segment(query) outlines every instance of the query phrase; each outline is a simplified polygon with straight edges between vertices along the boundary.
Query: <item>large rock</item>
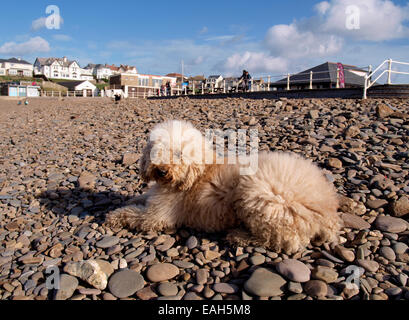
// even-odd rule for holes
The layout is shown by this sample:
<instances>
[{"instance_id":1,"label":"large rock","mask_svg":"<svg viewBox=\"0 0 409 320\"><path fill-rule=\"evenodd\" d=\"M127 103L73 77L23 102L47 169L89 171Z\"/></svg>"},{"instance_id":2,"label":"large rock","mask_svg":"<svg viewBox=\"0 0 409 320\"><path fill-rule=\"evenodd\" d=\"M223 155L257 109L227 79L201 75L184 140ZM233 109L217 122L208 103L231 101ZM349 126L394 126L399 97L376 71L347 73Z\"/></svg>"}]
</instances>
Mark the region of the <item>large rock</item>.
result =
<instances>
[{"instance_id":1,"label":"large rock","mask_svg":"<svg viewBox=\"0 0 409 320\"><path fill-rule=\"evenodd\" d=\"M244 289L250 294L255 296L264 297L270 297L282 295L286 282L281 276L268 269L260 268L255 270L249 279L244 283Z\"/></svg>"},{"instance_id":2,"label":"large rock","mask_svg":"<svg viewBox=\"0 0 409 320\"><path fill-rule=\"evenodd\" d=\"M394 113L394 110L393 110L389 107L384 104L379 104L376 109L376 113L379 118L384 118L389 116Z\"/></svg>"},{"instance_id":3,"label":"large rock","mask_svg":"<svg viewBox=\"0 0 409 320\"><path fill-rule=\"evenodd\" d=\"M144 288L145 281L141 274L131 270L125 270L114 274L110 279L108 286L110 291L115 297L120 298L126 298L133 295L138 291Z\"/></svg>"},{"instance_id":4,"label":"large rock","mask_svg":"<svg viewBox=\"0 0 409 320\"><path fill-rule=\"evenodd\" d=\"M380 230L385 232L398 233L404 232L407 228L407 224L403 219L387 216L378 216L378 217L375 222L375 226Z\"/></svg>"},{"instance_id":5,"label":"large rock","mask_svg":"<svg viewBox=\"0 0 409 320\"><path fill-rule=\"evenodd\" d=\"M72 296L77 288L79 283L77 279L71 275L63 274L60 277L59 288L55 293L54 299L57 300L66 300L72 297Z\"/></svg>"},{"instance_id":6,"label":"large rock","mask_svg":"<svg viewBox=\"0 0 409 320\"><path fill-rule=\"evenodd\" d=\"M85 189L91 189L95 186L96 178L94 175L88 172L83 172L79 178L78 180L79 186L80 188Z\"/></svg>"},{"instance_id":7,"label":"large rock","mask_svg":"<svg viewBox=\"0 0 409 320\"><path fill-rule=\"evenodd\" d=\"M277 271L282 275L292 281L297 282L306 282L310 280L311 271L310 270L305 264L297 260L293 259L287 259L277 264L276 267Z\"/></svg>"},{"instance_id":8,"label":"large rock","mask_svg":"<svg viewBox=\"0 0 409 320\"><path fill-rule=\"evenodd\" d=\"M361 217L346 213L342 213L341 216L341 217L344 222L344 226L350 228L360 230L368 229L370 228L370 224L361 218Z\"/></svg>"},{"instance_id":9,"label":"large rock","mask_svg":"<svg viewBox=\"0 0 409 320\"><path fill-rule=\"evenodd\" d=\"M140 156L138 154L132 153L127 153L125 154L124 154L122 162L125 165L131 165L137 162Z\"/></svg>"},{"instance_id":10,"label":"large rock","mask_svg":"<svg viewBox=\"0 0 409 320\"><path fill-rule=\"evenodd\" d=\"M107 286L109 276L112 274L113 270L112 266L107 262L100 260L89 260L85 261L69 263L64 267L64 271L73 276L77 277L86 282L92 286L100 290L104 290Z\"/></svg>"},{"instance_id":11,"label":"large rock","mask_svg":"<svg viewBox=\"0 0 409 320\"><path fill-rule=\"evenodd\" d=\"M398 199L398 200L393 202L391 206L391 212L393 216L397 217L401 217L405 216L409 214L409 199L407 196L403 196Z\"/></svg>"},{"instance_id":12,"label":"large rock","mask_svg":"<svg viewBox=\"0 0 409 320\"><path fill-rule=\"evenodd\" d=\"M152 265L148 270L146 274L146 276L150 282L160 282L169 280L179 275L179 268L178 268L174 265L166 263L160 263L158 264Z\"/></svg>"}]
</instances>

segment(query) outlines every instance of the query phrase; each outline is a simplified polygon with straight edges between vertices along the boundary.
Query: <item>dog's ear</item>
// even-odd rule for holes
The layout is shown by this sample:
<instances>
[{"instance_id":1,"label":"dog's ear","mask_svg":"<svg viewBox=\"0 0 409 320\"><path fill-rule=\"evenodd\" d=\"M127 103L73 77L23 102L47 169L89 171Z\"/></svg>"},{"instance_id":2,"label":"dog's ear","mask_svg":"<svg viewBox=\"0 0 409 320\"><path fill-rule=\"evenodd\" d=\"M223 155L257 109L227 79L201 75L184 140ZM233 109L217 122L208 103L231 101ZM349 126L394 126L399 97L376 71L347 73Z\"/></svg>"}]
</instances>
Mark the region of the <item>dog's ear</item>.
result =
<instances>
[{"instance_id":1,"label":"dog's ear","mask_svg":"<svg viewBox=\"0 0 409 320\"><path fill-rule=\"evenodd\" d=\"M203 173L204 169L204 165L198 164L191 164L186 167L186 170L184 176L178 181L180 181L177 187L180 191L186 191L192 188L193 185L197 180Z\"/></svg>"},{"instance_id":2,"label":"dog's ear","mask_svg":"<svg viewBox=\"0 0 409 320\"><path fill-rule=\"evenodd\" d=\"M147 183L153 180L151 164L151 159L150 159L152 147L152 143L148 141L148 144L143 151L143 155L140 161L140 173L143 180Z\"/></svg>"}]
</instances>

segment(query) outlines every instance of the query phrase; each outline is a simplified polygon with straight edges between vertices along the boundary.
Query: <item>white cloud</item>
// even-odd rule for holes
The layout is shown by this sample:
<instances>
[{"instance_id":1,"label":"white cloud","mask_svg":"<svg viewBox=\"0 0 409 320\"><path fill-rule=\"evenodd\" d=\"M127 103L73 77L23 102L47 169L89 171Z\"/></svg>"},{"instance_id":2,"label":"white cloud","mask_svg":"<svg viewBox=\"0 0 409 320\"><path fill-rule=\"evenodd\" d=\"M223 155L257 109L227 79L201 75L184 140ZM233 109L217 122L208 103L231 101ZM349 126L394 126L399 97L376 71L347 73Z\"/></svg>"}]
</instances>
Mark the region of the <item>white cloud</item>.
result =
<instances>
[{"instance_id":1,"label":"white cloud","mask_svg":"<svg viewBox=\"0 0 409 320\"><path fill-rule=\"evenodd\" d=\"M39 53L44 53L50 51L50 46L48 42L44 39L40 37L34 37L25 42L20 43L12 42L7 42L3 44L0 48L0 54L9 55L22 56L30 54Z\"/></svg>"},{"instance_id":2,"label":"white cloud","mask_svg":"<svg viewBox=\"0 0 409 320\"><path fill-rule=\"evenodd\" d=\"M301 30L294 23L290 25L278 25L274 26L269 29L265 38L266 47L270 50L271 54L278 56L284 56L293 59L305 57L323 57L335 54L335 53L339 52L342 47L343 42L342 38L332 35L322 34L318 34L311 31Z\"/></svg>"},{"instance_id":3,"label":"white cloud","mask_svg":"<svg viewBox=\"0 0 409 320\"><path fill-rule=\"evenodd\" d=\"M333 33L357 40L376 41L381 41L404 38L409 36L409 29L404 25L409 19L409 4L404 7L398 5L389 0L332 0L325 4L321 3L316 6L326 7L325 13L323 13L323 20L321 24L322 31L328 33ZM347 15L347 7L352 8L352 5L359 9L359 20L360 24L359 29L350 30L346 27Z\"/></svg>"},{"instance_id":4,"label":"white cloud","mask_svg":"<svg viewBox=\"0 0 409 320\"><path fill-rule=\"evenodd\" d=\"M323 1L319 3L315 6L315 10L320 14L323 15L327 12L331 5L327 1Z\"/></svg>"},{"instance_id":5,"label":"white cloud","mask_svg":"<svg viewBox=\"0 0 409 320\"><path fill-rule=\"evenodd\" d=\"M37 19L32 22L32 27L31 27L33 31L37 31L41 29L46 27L46 22L47 18L46 17L42 17L38 19Z\"/></svg>"},{"instance_id":6,"label":"white cloud","mask_svg":"<svg viewBox=\"0 0 409 320\"><path fill-rule=\"evenodd\" d=\"M288 69L287 59L280 57L273 57L266 54L262 52L246 52L243 54L235 54L226 59L223 66L224 70L230 74L236 74L241 72L241 70L246 69L254 73L277 72L282 73Z\"/></svg>"},{"instance_id":7,"label":"white cloud","mask_svg":"<svg viewBox=\"0 0 409 320\"><path fill-rule=\"evenodd\" d=\"M32 22L32 24L31 28L33 31L37 31L44 28L47 28L46 23L48 18L46 17L40 17ZM59 18L60 25L62 25L64 22L63 18L55 13L55 18Z\"/></svg>"}]
</instances>

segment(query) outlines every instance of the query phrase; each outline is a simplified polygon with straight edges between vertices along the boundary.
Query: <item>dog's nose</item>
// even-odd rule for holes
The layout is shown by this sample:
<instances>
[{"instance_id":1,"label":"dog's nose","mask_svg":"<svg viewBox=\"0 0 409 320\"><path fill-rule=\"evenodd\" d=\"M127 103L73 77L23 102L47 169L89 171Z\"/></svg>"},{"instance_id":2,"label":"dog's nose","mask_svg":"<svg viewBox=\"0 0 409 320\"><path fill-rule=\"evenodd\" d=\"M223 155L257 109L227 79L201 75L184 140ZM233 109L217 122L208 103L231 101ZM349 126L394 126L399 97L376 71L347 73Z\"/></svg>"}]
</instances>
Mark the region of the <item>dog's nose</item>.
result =
<instances>
[{"instance_id":1,"label":"dog's nose","mask_svg":"<svg viewBox=\"0 0 409 320\"><path fill-rule=\"evenodd\" d=\"M168 172L167 171L158 169L157 172L158 177L162 178L166 176Z\"/></svg>"}]
</instances>

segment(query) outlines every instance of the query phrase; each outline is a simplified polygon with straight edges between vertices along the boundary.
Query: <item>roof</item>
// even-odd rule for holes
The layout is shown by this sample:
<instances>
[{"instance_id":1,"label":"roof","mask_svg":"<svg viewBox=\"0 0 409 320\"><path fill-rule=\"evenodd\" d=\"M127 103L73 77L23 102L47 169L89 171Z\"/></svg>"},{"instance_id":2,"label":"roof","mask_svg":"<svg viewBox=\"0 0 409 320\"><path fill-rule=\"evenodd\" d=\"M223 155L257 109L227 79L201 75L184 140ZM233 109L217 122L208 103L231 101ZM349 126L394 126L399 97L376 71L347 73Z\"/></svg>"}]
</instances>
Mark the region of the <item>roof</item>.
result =
<instances>
[{"instance_id":1,"label":"roof","mask_svg":"<svg viewBox=\"0 0 409 320\"><path fill-rule=\"evenodd\" d=\"M32 64L24 60L16 58L12 57L14 58L6 59L0 59L0 63L8 62L10 63L14 63L25 64L32 65Z\"/></svg>"},{"instance_id":2,"label":"roof","mask_svg":"<svg viewBox=\"0 0 409 320\"><path fill-rule=\"evenodd\" d=\"M198 81L203 81L207 79L202 75L196 75L198 76L190 77L189 80Z\"/></svg>"},{"instance_id":3,"label":"roof","mask_svg":"<svg viewBox=\"0 0 409 320\"><path fill-rule=\"evenodd\" d=\"M294 82L297 84L305 84L310 83L310 72L313 72L313 82L330 83L337 83L337 72L338 64L331 62L327 62L317 66L301 72L297 74L290 76L290 83ZM355 66L342 64L344 68L345 84L349 85L364 86L364 77L360 76L355 73L350 71L358 71L367 73L368 72ZM275 83L286 84L287 82L287 78L283 78Z\"/></svg>"},{"instance_id":4,"label":"roof","mask_svg":"<svg viewBox=\"0 0 409 320\"><path fill-rule=\"evenodd\" d=\"M217 79L221 77L221 75L211 75L211 77L210 75L208 79Z\"/></svg>"},{"instance_id":5,"label":"roof","mask_svg":"<svg viewBox=\"0 0 409 320\"><path fill-rule=\"evenodd\" d=\"M72 81L62 82L58 82L58 84L67 88L71 90L75 90L75 86L76 87L81 84L85 82L90 82L86 80L82 80L84 81Z\"/></svg>"},{"instance_id":6,"label":"roof","mask_svg":"<svg viewBox=\"0 0 409 320\"><path fill-rule=\"evenodd\" d=\"M74 62L78 64L78 62L74 60L70 60L63 58L56 58L50 57L52 58L37 58L37 59L41 65L49 66L53 64L56 61L61 65L64 67L68 67Z\"/></svg>"}]
</instances>

